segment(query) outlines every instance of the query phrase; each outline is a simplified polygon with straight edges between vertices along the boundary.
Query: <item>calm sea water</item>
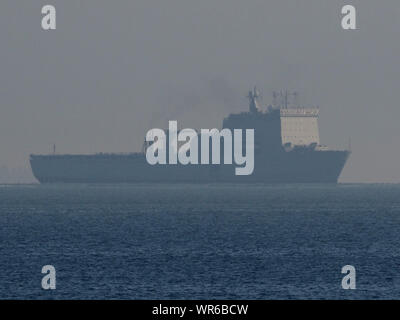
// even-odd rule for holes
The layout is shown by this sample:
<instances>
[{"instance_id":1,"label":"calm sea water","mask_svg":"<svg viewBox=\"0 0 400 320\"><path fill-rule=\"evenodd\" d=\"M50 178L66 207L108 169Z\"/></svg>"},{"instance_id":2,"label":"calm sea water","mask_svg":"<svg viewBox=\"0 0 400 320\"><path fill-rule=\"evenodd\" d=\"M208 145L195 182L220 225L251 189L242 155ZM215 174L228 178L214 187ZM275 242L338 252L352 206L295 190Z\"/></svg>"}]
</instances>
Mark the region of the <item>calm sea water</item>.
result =
<instances>
[{"instance_id":1,"label":"calm sea water","mask_svg":"<svg viewBox=\"0 0 400 320\"><path fill-rule=\"evenodd\" d=\"M0 189L0 298L33 299L62 298L85 299L342 299L400 299L400 185L205 185L24 185L16 186L2 185ZM47 292L41 288L41 267L49 264L54 265L57 272L57 290ZM357 272L357 290L341 290L341 267L348 264L355 265Z\"/></svg>"}]
</instances>

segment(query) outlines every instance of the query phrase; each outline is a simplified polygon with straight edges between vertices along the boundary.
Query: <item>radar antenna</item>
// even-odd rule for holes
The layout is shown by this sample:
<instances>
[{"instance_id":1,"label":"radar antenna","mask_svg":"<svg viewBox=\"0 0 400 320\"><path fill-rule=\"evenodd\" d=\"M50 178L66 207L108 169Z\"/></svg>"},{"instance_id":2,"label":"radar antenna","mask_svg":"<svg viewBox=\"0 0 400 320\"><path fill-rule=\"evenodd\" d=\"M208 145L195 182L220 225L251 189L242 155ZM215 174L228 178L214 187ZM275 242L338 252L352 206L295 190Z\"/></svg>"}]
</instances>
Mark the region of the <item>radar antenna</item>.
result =
<instances>
[{"instance_id":1,"label":"radar antenna","mask_svg":"<svg viewBox=\"0 0 400 320\"><path fill-rule=\"evenodd\" d=\"M279 107L284 109L288 109L288 106L293 104L293 105L297 106L297 98L298 94L299 93L295 92L292 94L287 90L283 90L285 91L280 91L279 94L276 94L275 92L274 100L276 100L278 98ZM291 103L291 96L293 96L293 100Z\"/></svg>"}]
</instances>

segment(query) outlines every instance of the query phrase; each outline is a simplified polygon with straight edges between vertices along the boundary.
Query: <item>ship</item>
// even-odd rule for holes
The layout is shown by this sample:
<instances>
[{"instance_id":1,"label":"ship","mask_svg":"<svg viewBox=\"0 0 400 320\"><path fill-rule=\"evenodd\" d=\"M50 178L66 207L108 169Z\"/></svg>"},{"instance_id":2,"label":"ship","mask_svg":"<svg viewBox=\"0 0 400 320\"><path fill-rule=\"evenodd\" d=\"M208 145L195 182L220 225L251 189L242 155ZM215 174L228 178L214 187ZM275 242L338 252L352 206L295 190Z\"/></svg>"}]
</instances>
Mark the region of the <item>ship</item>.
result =
<instances>
[{"instance_id":1,"label":"ship","mask_svg":"<svg viewBox=\"0 0 400 320\"><path fill-rule=\"evenodd\" d=\"M259 90L255 87L248 92L249 109L244 112L229 115L222 121L222 129L254 129L254 169L251 175L235 175L235 165L229 164L193 165L195 164L151 165L146 159L146 153L149 143L145 141L141 152L125 153L67 154L56 154L55 147L52 154L30 154L30 163L33 174L40 183L201 183L337 183L344 166L351 153L351 149L336 150L320 144L318 121L319 115L319 107L305 107L289 101L291 96L297 96L286 92L274 93L272 103L268 106L261 106Z\"/></svg>"}]
</instances>

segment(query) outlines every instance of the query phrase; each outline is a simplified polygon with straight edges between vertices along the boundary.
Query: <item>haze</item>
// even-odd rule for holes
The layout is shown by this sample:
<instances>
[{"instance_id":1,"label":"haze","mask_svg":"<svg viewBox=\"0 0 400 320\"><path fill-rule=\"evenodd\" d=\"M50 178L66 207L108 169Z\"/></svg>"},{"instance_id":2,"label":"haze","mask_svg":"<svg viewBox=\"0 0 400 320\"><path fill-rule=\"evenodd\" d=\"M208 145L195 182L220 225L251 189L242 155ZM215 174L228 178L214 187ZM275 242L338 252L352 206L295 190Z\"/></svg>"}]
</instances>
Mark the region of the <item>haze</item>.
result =
<instances>
[{"instance_id":1,"label":"haze","mask_svg":"<svg viewBox=\"0 0 400 320\"><path fill-rule=\"evenodd\" d=\"M270 102L272 90L286 89L299 91L302 104L320 107L320 141L332 148L346 148L351 137L352 154L340 178L340 182L400 182L400 113L398 92L400 72L399 55L400 3L394 0L381 2L370 0L346 2L342 1L240 0L131 0L75 0L17 1L3 0L0 4L0 167L29 169L29 153L50 153L55 142L58 153L124 152L139 151L147 130L157 127L166 128L169 120L176 120L186 128L220 128L224 117L230 113L248 110L246 92L256 84L262 92L265 104ZM357 30L342 31L340 10L344 4L353 4L357 10ZM57 31L41 30L41 7L46 4L55 5L57 12Z\"/></svg>"}]
</instances>

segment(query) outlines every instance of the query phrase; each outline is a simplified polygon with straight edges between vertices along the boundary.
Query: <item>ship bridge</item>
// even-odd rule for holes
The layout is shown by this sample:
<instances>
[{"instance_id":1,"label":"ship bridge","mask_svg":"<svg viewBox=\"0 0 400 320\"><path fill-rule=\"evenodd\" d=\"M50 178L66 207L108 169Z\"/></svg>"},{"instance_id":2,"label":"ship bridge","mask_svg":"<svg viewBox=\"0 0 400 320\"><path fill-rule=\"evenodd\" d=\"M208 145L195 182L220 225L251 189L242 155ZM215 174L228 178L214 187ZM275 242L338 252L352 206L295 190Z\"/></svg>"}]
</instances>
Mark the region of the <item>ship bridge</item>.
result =
<instances>
[{"instance_id":1,"label":"ship bridge","mask_svg":"<svg viewBox=\"0 0 400 320\"><path fill-rule=\"evenodd\" d=\"M280 109L281 129L281 133L282 145L287 146L308 146L313 144L318 145L320 144L318 122L319 108L291 108L285 109Z\"/></svg>"}]
</instances>

